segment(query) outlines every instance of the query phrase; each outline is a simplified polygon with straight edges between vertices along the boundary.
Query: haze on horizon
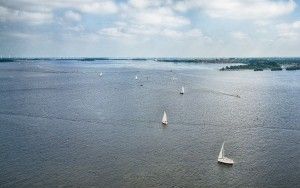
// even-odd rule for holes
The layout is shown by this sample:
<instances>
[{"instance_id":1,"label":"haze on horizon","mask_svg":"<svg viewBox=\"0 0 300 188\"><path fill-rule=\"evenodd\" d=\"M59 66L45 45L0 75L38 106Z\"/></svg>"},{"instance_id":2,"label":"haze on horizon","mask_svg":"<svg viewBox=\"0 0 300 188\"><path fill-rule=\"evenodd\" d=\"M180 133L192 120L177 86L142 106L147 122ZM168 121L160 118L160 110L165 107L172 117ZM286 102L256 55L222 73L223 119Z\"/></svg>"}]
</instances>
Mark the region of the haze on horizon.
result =
<instances>
[{"instance_id":1,"label":"haze on horizon","mask_svg":"<svg viewBox=\"0 0 300 188\"><path fill-rule=\"evenodd\" d=\"M29 57L241 57L300 56L300 0L126 0L9 0L0 0L0 56Z\"/></svg>"}]
</instances>

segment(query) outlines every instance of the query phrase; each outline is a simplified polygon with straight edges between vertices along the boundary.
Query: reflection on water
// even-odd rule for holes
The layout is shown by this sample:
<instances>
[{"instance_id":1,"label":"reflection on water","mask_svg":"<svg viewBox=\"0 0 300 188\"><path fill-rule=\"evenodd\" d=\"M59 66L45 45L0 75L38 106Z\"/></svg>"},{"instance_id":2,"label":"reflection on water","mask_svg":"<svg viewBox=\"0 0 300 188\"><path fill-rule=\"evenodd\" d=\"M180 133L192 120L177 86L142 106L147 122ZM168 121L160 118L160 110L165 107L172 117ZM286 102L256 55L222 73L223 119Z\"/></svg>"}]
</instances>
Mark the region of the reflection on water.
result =
<instances>
[{"instance_id":1,"label":"reflection on water","mask_svg":"<svg viewBox=\"0 0 300 188\"><path fill-rule=\"evenodd\" d=\"M0 166L0 187L37 186L41 187L66 186L137 187L229 187L233 186L244 187L294 187L299 186L300 169L299 164L300 150L300 119L299 115L300 107L300 72L243 71L237 72L221 72L217 70L224 65L216 64L179 64L145 61L106 61L84 62L54 60L0 64L0 144L1 155ZM232 168L216 164L222 141L226 141L226 155L236 162ZM160 124L164 109L168 114L169 125L165 128ZM181 86L185 86L185 95L179 95Z\"/></svg>"}]
</instances>

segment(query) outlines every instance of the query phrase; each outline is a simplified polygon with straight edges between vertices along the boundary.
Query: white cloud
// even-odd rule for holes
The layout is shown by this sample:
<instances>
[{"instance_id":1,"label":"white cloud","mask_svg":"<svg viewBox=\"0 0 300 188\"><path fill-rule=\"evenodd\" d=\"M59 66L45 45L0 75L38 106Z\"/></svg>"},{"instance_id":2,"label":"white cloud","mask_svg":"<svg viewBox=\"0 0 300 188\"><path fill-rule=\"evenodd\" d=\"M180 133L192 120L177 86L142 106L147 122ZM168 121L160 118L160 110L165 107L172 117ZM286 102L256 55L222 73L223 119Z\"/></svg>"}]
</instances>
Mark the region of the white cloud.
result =
<instances>
[{"instance_id":1,"label":"white cloud","mask_svg":"<svg viewBox=\"0 0 300 188\"><path fill-rule=\"evenodd\" d=\"M127 33L123 28L119 27L112 27L108 28L104 28L98 31L98 34L102 36L106 36L116 38L123 37L121 38L131 37L131 34Z\"/></svg>"},{"instance_id":2,"label":"white cloud","mask_svg":"<svg viewBox=\"0 0 300 188\"><path fill-rule=\"evenodd\" d=\"M135 38L135 40L142 39L148 40L149 39L157 37L163 37L179 39L196 38L205 38L205 37L199 29L182 30L178 30L173 28L164 28L152 27L136 25L131 25L130 27L125 24L122 24L115 27L104 28L98 31L98 34L104 36L109 36L107 37L122 39L127 38L131 38L131 39Z\"/></svg>"},{"instance_id":3,"label":"white cloud","mask_svg":"<svg viewBox=\"0 0 300 188\"><path fill-rule=\"evenodd\" d=\"M133 19L139 24L144 25L148 25L168 27L179 27L184 26L190 24L190 22L187 18L180 16L174 14L173 11L167 8L159 8L157 9L149 9L140 11L129 15L132 19Z\"/></svg>"},{"instance_id":4,"label":"white cloud","mask_svg":"<svg viewBox=\"0 0 300 188\"><path fill-rule=\"evenodd\" d=\"M65 28L70 31L77 32L77 33L80 32L86 31L85 30L84 26L80 25L75 25L77 26L69 26Z\"/></svg>"},{"instance_id":5,"label":"white cloud","mask_svg":"<svg viewBox=\"0 0 300 188\"><path fill-rule=\"evenodd\" d=\"M283 23L276 26L278 33L278 34L280 38L293 39L300 39L300 21L294 21L296 22L288 23Z\"/></svg>"},{"instance_id":6,"label":"white cloud","mask_svg":"<svg viewBox=\"0 0 300 188\"><path fill-rule=\"evenodd\" d=\"M188 31L185 33L188 37L202 37L203 36L202 32L198 29L192 29Z\"/></svg>"},{"instance_id":7,"label":"white cloud","mask_svg":"<svg viewBox=\"0 0 300 188\"><path fill-rule=\"evenodd\" d=\"M8 32L10 33L6 32L1 32L1 34L0 32L1 36L10 37L21 39L31 39L35 37L37 36L31 33L17 32Z\"/></svg>"},{"instance_id":8,"label":"white cloud","mask_svg":"<svg viewBox=\"0 0 300 188\"><path fill-rule=\"evenodd\" d=\"M165 29L161 31L160 34L161 35L167 37L174 38L178 38L182 37L183 33L179 31L167 29Z\"/></svg>"},{"instance_id":9,"label":"white cloud","mask_svg":"<svg viewBox=\"0 0 300 188\"><path fill-rule=\"evenodd\" d=\"M148 7L154 4L151 3L155 3L155 0L151 1L145 0L129 0L129 4L134 7L137 8L141 8L143 9Z\"/></svg>"},{"instance_id":10,"label":"white cloud","mask_svg":"<svg viewBox=\"0 0 300 188\"><path fill-rule=\"evenodd\" d=\"M52 23L54 16L54 11L62 9L70 9L63 15L65 20L72 21L81 21L81 15L78 13L93 14L97 15L112 14L117 13L118 9L118 5L114 1L106 0L55 0L51 1L45 0L13 0L11 1L6 1L0 2L0 21L6 21L15 22L17 21L30 24L39 24Z\"/></svg>"},{"instance_id":11,"label":"white cloud","mask_svg":"<svg viewBox=\"0 0 300 188\"><path fill-rule=\"evenodd\" d=\"M180 38L184 36L192 37L193 35L198 34L194 31L187 33L188 29L184 29L185 26L189 26L191 22L189 19L183 16L176 14L172 8L165 5L169 5L173 1L167 1L155 0L151 1L147 0L131 0L126 4L122 4L120 7L120 11L121 15L119 20L113 24L113 27L104 28L99 31L99 34L104 35L115 38L126 38L133 37L145 40L156 37Z\"/></svg>"},{"instance_id":12,"label":"white cloud","mask_svg":"<svg viewBox=\"0 0 300 188\"><path fill-rule=\"evenodd\" d=\"M23 14L22 16L28 18L23 21L29 20L33 23L44 23L52 19L53 11L61 9L66 9L79 12L80 13L100 15L109 14L118 14L127 19L133 19L141 24L150 24L155 26L164 25L172 27L188 25L191 21L185 16L179 15L182 13L192 9L206 14L213 18L243 20L245 19L258 21L270 19L291 13L296 7L294 0L210 0L184 0L180 1L174 0L132 0L121 2L110 0L57 0L53 1L45 0L12 0L0 2L2 8L0 15L0 20L23 20L18 17L20 16L12 15L12 11L16 15ZM78 20L80 20L79 16L69 15ZM9 14L6 14L7 10L2 10L7 9L11 11Z\"/></svg>"},{"instance_id":13,"label":"white cloud","mask_svg":"<svg viewBox=\"0 0 300 188\"><path fill-rule=\"evenodd\" d=\"M178 14L177 15L169 4L173 1L152 0L154 1L144 0L132 0L125 4L120 5L120 12L121 18L124 22L131 23L137 25L150 25L154 27L180 27L185 26L190 24L190 20L188 18Z\"/></svg>"},{"instance_id":14,"label":"white cloud","mask_svg":"<svg viewBox=\"0 0 300 188\"><path fill-rule=\"evenodd\" d=\"M4 32L11 33L10 38L31 38L29 29L36 35L46 38L50 36L54 42L64 45L64 39L68 41L77 41L72 44L82 47L80 41L99 46L105 46L107 52L110 45L112 49L118 49L121 42L125 47L132 45L138 52L141 46L145 46L144 51L152 51L154 46L160 46L165 52L169 51L183 53L202 53L227 55L238 54L242 55L264 53L270 51L279 51L285 46L286 50L294 48L294 54L299 53L300 35L300 22L296 14L287 15L296 10L296 0L290 0L6 0L0 0L0 23ZM25 24L39 24L39 28L30 28ZM284 23L275 25L283 20L289 20ZM41 24L49 24L53 25L45 25L42 29ZM175 45L179 51L173 50ZM128 51L135 49L128 47ZM276 44L279 49L274 49ZM274 41L268 43L264 41Z\"/></svg>"},{"instance_id":15,"label":"white cloud","mask_svg":"<svg viewBox=\"0 0 300 188\"><path fill-rule=\"evenodd\" d=\"M65 11L64 18L68 21L72 21L70 22L74 21L76 22L81 21L81 16L80 14L70 10L66 12Z\"/></svg>"},{"instance_id":16,"label":"white cloud","mask_svg":"<svg viewBox=\"0 0 300 188\"><path fill-rule=\"evenodd\" d=\"M118 10L118 6L114 1L110 0L55 0L51 1L47 0L10 0L12 1L8 1L0 2L0 6L8 8L14 10L18 10L30 12L53 12L54 10L63 9L71 9L79 11L84 13L91 14L97 14L101 15L106 14L113 14L117 12Z\"/></svg>"},{"instance_id":17,"label":"white cloud","mask_svg":"<svg viewBox=\"0 0 300 188\"><path fill-rule=\"evenodd\" d=\"M174 3L174 1L172 0L129 0L128 3L128 5L139 9L143 9L157 7L168 7L173 5Z\"/></svg>"},{"instance_id":18,"label":"white cloud","mask_svg":"<svg viewBox=\"0 0 300 188\"><path fill-rule=\"evenodd\" d=\"M249 37L247 34L240 31L234 31L236 32L232 32L231 35L234 39L243 40L250 38Z\"/></svg>"},{"instance_id":19,"label":"white cloud","mask_svg":"<svg viewBox=\"0 0 300 188\"><path fill-rule=\"evenodd\" d=\"M184 11L191 9L198 9L202 11L211 17L215 18L219 18L239 20L256 20L269 19L288 14L295 10L297 4L292 0L285 1L283 0L276 1L270 0L188 0L181 2L177 2L174 7L175 10Z\"/></svg>"},{"instance_id":20,"label":"white cloud","mask_svg":"<svg viewBox=\"0 0 300 188\"><path fill-rule=\"evenodd\" d=\"M5 21L22 22L26 22L30 24L39 24L48 23L52 21L53 17L52 13L44 12L31 12L18 10L14 10L3 7L0 6L0 21Z\"/></svg>"},{"instance_id":21,"label":"white cloud","mask_svg":"<svg viewBox=\"0 0 300 188\"><path fill-rule=\"evenodd\" d=\"M96 2L97 1L93 2L87 3L82 3L81 5L73 7L85 13L98 14L112 14L117 12L118 10L118 8L116 4L112 1L102 1Z\"/></svg>"}]
</instances>

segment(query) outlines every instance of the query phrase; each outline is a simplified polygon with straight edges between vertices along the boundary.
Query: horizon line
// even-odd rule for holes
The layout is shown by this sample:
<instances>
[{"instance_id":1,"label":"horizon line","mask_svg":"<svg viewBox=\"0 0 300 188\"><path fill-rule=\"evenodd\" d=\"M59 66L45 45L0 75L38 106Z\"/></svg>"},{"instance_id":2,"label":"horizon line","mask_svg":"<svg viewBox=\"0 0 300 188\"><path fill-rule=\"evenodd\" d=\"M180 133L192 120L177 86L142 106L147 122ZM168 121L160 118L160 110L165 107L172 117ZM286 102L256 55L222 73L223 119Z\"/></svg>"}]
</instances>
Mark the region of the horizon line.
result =
<instances>
[{"instance_id":1,"label":"horizon line","mask_svg":"<svg viewBox=\"0 0 300 188\"><path fill-rule=\"evenodd\" d=\"M52 56L22 56L24 57L18 56L1 56L0 59L47 59L109 59L116 60L121 59L119 60L126 59L130 60L139 59L233 59L240 59L259 58L300 58L300 56L246 56L242 57L234 56L226 56L206 57L178 57L172 56L166 57L168 56L162 57L147 57L139 56L141 57L135 56L130 57L122 56L118 57L102 56L60 56L62 57L56 56L58 57Z\"/></svg>"}]
</instances>

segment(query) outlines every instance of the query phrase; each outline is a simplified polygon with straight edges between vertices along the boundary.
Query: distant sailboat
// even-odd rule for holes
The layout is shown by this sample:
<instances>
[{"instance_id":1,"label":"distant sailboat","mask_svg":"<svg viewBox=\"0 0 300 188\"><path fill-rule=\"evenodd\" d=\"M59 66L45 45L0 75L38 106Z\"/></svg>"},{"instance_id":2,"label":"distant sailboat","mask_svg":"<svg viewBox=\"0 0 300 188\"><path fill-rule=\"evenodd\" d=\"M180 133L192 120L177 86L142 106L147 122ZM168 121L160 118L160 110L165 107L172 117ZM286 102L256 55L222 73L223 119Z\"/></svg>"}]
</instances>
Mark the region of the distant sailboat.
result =
<instances>
[{"instance_id":1,"label":"distant sailboat","mask_svg":"<svg viewBox=\"0 0 300 188\"><path fill-rule=\"evenodd\" d=\"M218 157L218 162L221 163L231 165L235 164L234 163L234 161L233 160L228 158L224 156L224 141L223 143Z\"/></svg>"},{"instance_id":2,"label":"distant sailboat","mask_svg":"<svg viewBox=\"0 0 300 188\"><path fill-rule=\"evenodd\" d=\"M138 78L136 74L135 78L137 81Z\"/></svg>"},{"instance_id":3,"label":"distant sailboat","mask_svg":"<svg viewBox=\"0 0 300 188\"><path fill-rule=\"evenodd\" d=\"M182 85L182 88L180 92L180 94L184 94L184 87Z\"/></svg>"},{"instance_id":4,"label":"distant sailboat","mask_svg":"<svg viewBox=\"0 0 300 188\"><path fill-rule=\"evenodd\" d=\"M101 77L102 76L102 72L98 75Z\"/></svg>"},{"instance_id":5,"label":"distant sailboat","mask_svg":"<svg viewBox=\"0 0 300 188\"><path fill-rule=\"evenodd\" d=\"M167 125L168 123L166 112L164 111L163 117L162 120L162 124Z\"/></svg>"}]
</instances>

